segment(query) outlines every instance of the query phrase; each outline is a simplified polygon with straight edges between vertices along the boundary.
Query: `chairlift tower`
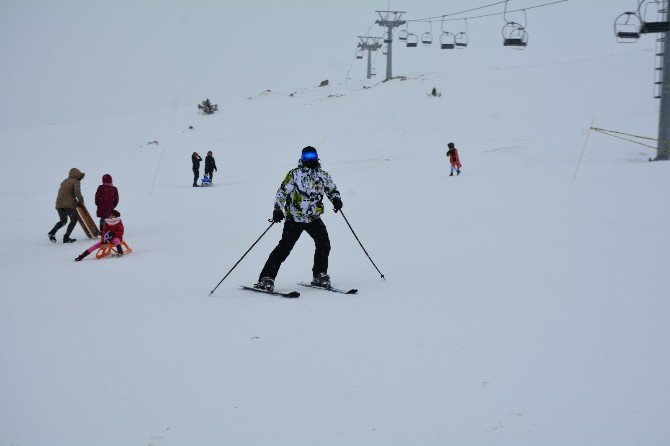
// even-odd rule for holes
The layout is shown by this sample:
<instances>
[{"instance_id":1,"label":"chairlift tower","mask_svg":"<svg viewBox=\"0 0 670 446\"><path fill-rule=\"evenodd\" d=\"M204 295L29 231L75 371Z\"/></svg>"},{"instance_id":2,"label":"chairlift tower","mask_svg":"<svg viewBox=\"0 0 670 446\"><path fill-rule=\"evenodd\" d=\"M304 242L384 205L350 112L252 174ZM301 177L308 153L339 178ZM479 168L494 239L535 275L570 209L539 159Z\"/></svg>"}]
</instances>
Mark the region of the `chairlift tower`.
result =
<instances>
[{"instance_id":1,"label":"chairlift tower","mask_svg":"<svg viewBox=\"0 0 670 446\"><path fill-rule=\"evenodd\" d=\"M657 153L656 160L666 160L670 159L670 32L665 32L658 39L659 46L662 45L663 47L662 53L656 53L662 55L662 64L660 86L660 107L658 132Z\"/></svg>"},{"instance_id":2,"label":"chairlift tower","mask_svg":"<svg viewBox=\"0 0 670 446\"><path fill-rule=\"evenodd\" d=\"M375 20L377 25L387 28L387 33L384 41L387 45L387 49L386 80L392 79L392 52L393 28L399 27L407 22L400 19L405 12L406 11L376 11L379 15L381 20ZM390 15L393 15L393 20L389 19Z\"/></svg>"},{"instance_id":3,"label":"chairlift tower","mask_svg":"<svg viewBox=\"0 0 670 446\"><path fill-rule=\"evenodd\" d=\"M655 160L670 160L670 25L668 13L668 0L639 0L637 11L625 12L615 19L614 27L617 40L622 43L634 42L644 34L652 34L657 35L655 78L655 85L656 91L654 97L660 99L660 106L658 130L657 153Z\"/></svg>"},{"instance_id":4,"label":"chairlift tower","mask_svg":"<svg viewBox=\"0 0 670 446\"><path fill-rule=\"evenodd\" d=\"M381 37L358 36L361 41L357 46L362 50L367 51L367 79L372 79L372 65L371 52L376 51L382 47L382 44L380 43Z\"/></svg>"}]
</instances>

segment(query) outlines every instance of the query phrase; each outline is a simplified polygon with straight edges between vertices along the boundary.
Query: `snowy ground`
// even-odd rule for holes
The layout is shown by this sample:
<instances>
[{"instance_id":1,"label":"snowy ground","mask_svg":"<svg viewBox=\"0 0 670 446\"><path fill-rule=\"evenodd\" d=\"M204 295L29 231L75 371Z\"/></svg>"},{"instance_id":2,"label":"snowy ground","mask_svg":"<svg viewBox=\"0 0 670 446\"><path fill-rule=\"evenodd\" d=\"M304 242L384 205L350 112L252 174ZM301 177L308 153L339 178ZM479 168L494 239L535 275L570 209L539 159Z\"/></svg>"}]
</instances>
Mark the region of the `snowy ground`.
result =
<instances>
[{"instance_id":1,"label":"snowy ground","mask_svg":"<svg viewBox=\"0 0 670 446\"><path fill-rule=\"evenodd\" d=\"M592 133L582 160L578 163L592 118L602 127L654 135L658 110L644 85L612 95L612 87L627 81L632 65L650 68L649 51L632 51L625 55L538 65L517 64L484 70L453 67L449 72L416 73L385 83L359 82L286 91L220 100L221 112L205 118L192 107L110 119L0 130L2 177L0 332L0 445L429 445L657 445L670 443L667 339L670 334L669 211L670 164L646 162L655 152ZM345 296L301 288L302 298L291 300L242 292L237 285L252 283L282 232L274 227L210 298L209 292L268 225L275 190L306 144L319 146L321 159L343 193L344 212L387 280L381 280L340 216L328 209L324 217L333 244L330 272L335 285L359 288L360 295ZM123 259L72 261L92 243L77 226L75 245L50 244L45 235L58 218L53 207L59 183L75 165L87 174L81 185L90 210L102 174L111 173L121 194L120 210L133 253ZM276 287L290 291L309 278L313 245L305 235L280 271ZM191 188L190 153L213 150L220 168L212 189ZM450 179L445 152L449 140L459 146L464 174ZM425 96L435 84L444 93L440 99Z\"/></svg>"}]
</instances>

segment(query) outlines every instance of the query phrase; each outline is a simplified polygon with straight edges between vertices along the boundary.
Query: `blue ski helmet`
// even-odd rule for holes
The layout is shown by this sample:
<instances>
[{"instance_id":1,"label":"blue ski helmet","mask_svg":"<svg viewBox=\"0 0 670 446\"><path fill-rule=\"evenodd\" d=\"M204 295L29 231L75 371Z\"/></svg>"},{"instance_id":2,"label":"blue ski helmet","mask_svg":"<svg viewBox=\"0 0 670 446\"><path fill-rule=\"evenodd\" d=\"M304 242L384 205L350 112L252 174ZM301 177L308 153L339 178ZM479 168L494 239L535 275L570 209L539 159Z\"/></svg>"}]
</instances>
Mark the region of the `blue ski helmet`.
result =
<instances>
[{"instance_id":1,"label":"blue ski helmet","mask_svg":"<svg viewBox=\"0 0 670 446\"><path fill-rule=\"evenodd\" d=\"M307 167L312 168L318 167L319 158L317 152L315 148L311 146L306 146L302 151L301 157L300 159L303 165Z\"/></svg>"}]
</instances>

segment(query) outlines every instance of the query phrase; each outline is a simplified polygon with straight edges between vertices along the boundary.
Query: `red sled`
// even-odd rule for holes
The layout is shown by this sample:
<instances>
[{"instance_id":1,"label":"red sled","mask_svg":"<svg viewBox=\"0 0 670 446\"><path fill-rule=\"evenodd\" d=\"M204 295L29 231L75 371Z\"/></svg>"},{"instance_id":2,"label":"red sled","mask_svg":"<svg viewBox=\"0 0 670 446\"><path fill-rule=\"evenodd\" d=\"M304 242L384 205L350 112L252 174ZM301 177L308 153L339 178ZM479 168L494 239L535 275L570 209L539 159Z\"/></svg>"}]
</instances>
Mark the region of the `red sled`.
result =
<instances>
[{"instance_id":1,"label":"red sled","mask_svg":"<svg viewBox=\"0 0 670 446\"><path fill-rule=\"evenodd\" d=\"M96 259L101 259L109 256L110 255L118 255L116 251L116 246L110 243L105 243L97 250L96 255ZM125 255L129 254L133 251L125 241L122 241L121 244L123 250L123 254Z\"/></svg>"}]
</instances>

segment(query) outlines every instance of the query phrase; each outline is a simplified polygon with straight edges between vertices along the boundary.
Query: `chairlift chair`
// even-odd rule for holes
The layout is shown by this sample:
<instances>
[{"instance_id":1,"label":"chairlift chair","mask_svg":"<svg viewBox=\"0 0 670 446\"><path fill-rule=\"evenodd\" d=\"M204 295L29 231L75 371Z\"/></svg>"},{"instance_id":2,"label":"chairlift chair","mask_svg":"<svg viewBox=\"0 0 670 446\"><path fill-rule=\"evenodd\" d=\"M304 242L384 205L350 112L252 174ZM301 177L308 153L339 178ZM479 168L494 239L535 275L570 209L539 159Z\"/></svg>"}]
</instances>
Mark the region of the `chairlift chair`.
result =
<instances>
[{"instance_id":1,"label":"chairlift chair","mask_svg":"<svg viewBox=\"0 0 670 446\"><path fill-rule=\"evenodd\" d=\"M454 34L447 31L448 32L443 32L440 37L441 49L454 49L456 46L455 40L455 36Z\"/></svg>"},{"instance_id":2,"label":"chairlift chair","mask_svg":"<svg viewBox=\"0 0 670 446\"><path fill-rule=\"evenodd\" d=\"M638 15L641 21L641 25L639 31L641 34L652 33L664 33L670 31L670 22L668 22L668 0L643 0L639 2L638 11Z\"/></svg>"},{"instance_id":3,"label":"chairlift chair","mask_svg":"<svg viewBox=\"0 0 670 446\"><path fill-rule=\"evenodd\" d=\"M638 14L634 12L624 12L615 19L614 26L614 31L618 42L623 43L634 43L640 36L641 20Z\"/></svg>"},{"instance_id":4,"label":"chairlift chair","mask_svg":"<svg viewBox=\"0 0 670 446\"><path fill-rule=\"evenodd\" d=\"M377 73L376 68L373 67L370 69L370 73L372 77L376 76Z\"/></svg>"},{"instance_id":5,"label":"chairlift chair","mask_svg":"<svg viewBox=\"0 0 670 446\"><path fill-rule=\"evenodd\" d=\"M406 46L411 48L416 47L417 47L418 43L418 36L412 33L408 33L406 41Z\"/></svg>"},{"instance_id":6,"label":"chairlift chair","mask_svg":"<svg viewBox=\"0 0 670 446\"><path fill-rule=\"evenodd\" d=\"M363 59L363 52L364 51L360 50L356 52L356 59Z\"/></svg>"},{"instance_id":7,"label":"chairlift chair","mask_svg":"<svg viewBox=\"0 0 670 446\"><path fill-rule=\"evenodd\" d=\"M408 32L407 30L400 30L398 34L398 39L402 41L406 41L407 40Z\"/></svg>"},{"instance_id":8,"label":"chairlift chair","mask_svg":"<svg viewBox=\"0 0 670 446\"><path fill-rule=\"evenodd\" d=\"M510 47L516 49L523 49L527 46L528 38L528 34L524 27L517 23L513 22L508 22L503 28L502 35L503 33L503 46Z\"/></svg>"},{"instance_id":9,"label":"chairlift chair","mask_svg":"<svg viewBox=\"0 0 670 446\"><path fill-rule=\"evenodd\" d=\"M431 32L426 32L422 34L421 38L422 44L427 45L431 45L433 40L433 37Z\"/></svg>"},{"instance_id":10,"label":"chairlift chair","mask_svg":"<svg viewBox=\"0 0 670 446\"><path fill-rule=\"evenodd\" d=\"M527 22L527 17L525 8L522 10L524 18L524 24L522 25L519 23L512 21L507 18L507 8L509 0L506 0L503 17L506 23L502 29L503 41L503 45L515 49L525 49L528 41L528 34L526 30Z\"/></svg>"},{"instance_id":11,"label":"chairlift chair","mask_svg":"<svg viewBox=\"0 0 670 446\"><path fill-rule=\"evenodd\" d=\"M465 23L465 31L460 32L455 35L455 37L454 42L457 49L462 49L466 48L469 42L468 29L468 25L467 18L466 18L464 19L463 19Z\"/></svg>"},{"instance_id":12,"label":"chairlift chair","mask_svg":"<svg viewBox=\"0 0 670 446\"><path fill-rule=\"evenodd\" d=\"M462 49L466 48L469 42L469 38L467 34L465 32L461 32L455 35L455 45L457 49Z\"/></svg>"}]
</instances>

